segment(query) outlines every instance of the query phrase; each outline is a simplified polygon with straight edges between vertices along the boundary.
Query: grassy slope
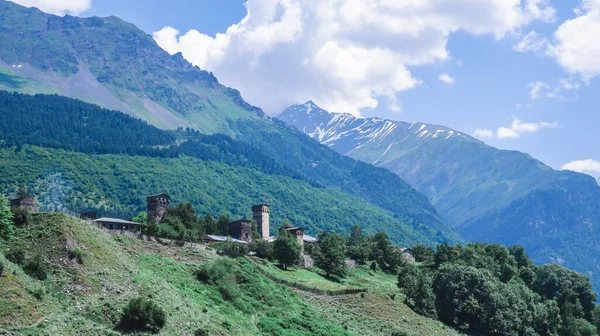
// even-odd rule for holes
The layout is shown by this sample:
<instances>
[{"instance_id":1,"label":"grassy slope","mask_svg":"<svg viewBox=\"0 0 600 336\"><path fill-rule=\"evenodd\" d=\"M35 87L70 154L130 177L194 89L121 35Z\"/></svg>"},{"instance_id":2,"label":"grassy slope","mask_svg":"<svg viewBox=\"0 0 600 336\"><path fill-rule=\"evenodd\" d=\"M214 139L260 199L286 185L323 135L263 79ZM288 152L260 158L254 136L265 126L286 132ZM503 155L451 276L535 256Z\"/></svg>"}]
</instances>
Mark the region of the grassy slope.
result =
<instances>
[{"instance_id":1,"label":"grassy slope","mask_svg":"<svg viewBox=\"0 0 600 336\"><path fill-rule=\"evenodd\" d=\"M243 299L237 302L225 301L216 287L198 282L191 271L201 264L220 258L208 250L189 248L167 247L154 243L132 240L123 236L111 236L84 222L59 214L36 214L32 226L18 230L14 239L3 244L2 250L25 248L29 257L40 252L50 270L48 279L44 281L35 280L24 274L19 267L0 257L6 268L5 273L0 279L0 332L11 331L24 335L102 335L117 334L113 329L123 307L130 298L140 295L152 298L168 312L167 324L161 334L169 335L173 334L190 335L200 327L209 331L210 335L227 332L233 335L255 335L272 330L289 335L308 335L312 333L324 335L340 335L346 333L340 324L357 334L387 335L390 331L389 326L423 335L443 335L453 333L438 323L416 315L405 306L383 295L379 288L393 290L394 278L378 273L372 277L365 269L358 269L350 276L358 281L371 281L363 284L374 289L364 298L357 296L334 299L299 294L260 275L251 262L241 259L236 261L238 274L244 274L250 282L237 285ZM84 265L68 260L67 250L79 248L85 251ZM44 292L42 299L35 299L33 292ZM376 326L376 328L364 334L365 326Z\"/></svg>"},{"instance_id":2,"label":"grassy slope","mask_svg":"<svg viewBox=\"0 0 600 336\"><path fill-rule=\"evenodd\" d=\"M171 194L176 202L191 201L200 213L210 212L214 215L228 214L235 218L251 216L249 207L267 197L272 201L272 222L271 227L273 234L286 217L296 224L302 226L315 235L321 230L345 232L355 223L360 223L368 232L384 231L399 244L408 245L418 242L431 242L428 238L377 208L359 199L333 189L312 187L308 183L283 176L262 174L256 170L229 166L220 163L183 157L170 159L119 155L92 155L26 146L19 153L12 149L0 149L0 189L16 191L21 183L31 183L38 179L39 190L33 190L43 202L55 207L65 203L71 210L101 209L102 214L132 216L145 209L145 196L163 191Z\"/></svg>"}]
</instances>

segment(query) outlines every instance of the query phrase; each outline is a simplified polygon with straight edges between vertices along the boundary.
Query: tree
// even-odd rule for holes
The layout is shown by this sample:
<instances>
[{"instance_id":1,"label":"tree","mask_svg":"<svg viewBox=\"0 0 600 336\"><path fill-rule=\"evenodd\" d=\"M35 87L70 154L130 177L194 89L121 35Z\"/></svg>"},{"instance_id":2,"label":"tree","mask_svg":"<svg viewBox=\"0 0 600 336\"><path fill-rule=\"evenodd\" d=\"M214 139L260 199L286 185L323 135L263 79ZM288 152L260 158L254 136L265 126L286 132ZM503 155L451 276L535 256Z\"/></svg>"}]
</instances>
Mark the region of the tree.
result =
<instances>
[{"instance_id":1,"label":"tree","mask_svg":"<svg viewBox=\"0 0 600 336\"><path fill-rule=\"evenodd\" d=\"M363 231L361 226L356 224L352 227L350 235L349 235L347 243L348 243L348 248L351 248L361 243L364 239Z\"/></svg>"},{"instance_id":2,"label":"tree","mask_svg":"<svg viewBox=\"0 0 600 336\"><path fill-rule=\"evenodd\" d=\"M6 239L10 239L14 231L13 220L13 215L8 204L8 200L6 199L4 195L0 195L0 238Z\"/></svg>"},{"instance_id":3,"label":"tree","mask_svg":"<svg viewBox=\"0 0 600 336\"><path fill-rule=\"evenodd\" d=\"M415 260L415 261L420 262L433 262L434 258L435 252L432 248L423 244L417 244L411 248L413 252Z\"/></svg>"},{"instance_id":4,"label":"tree","mask_svg":"<svg viewBox=\"0 0 600 336\"><path fill-rule=\"evenodd\" d=\"M325 271L328 277L332 274L342 277L345 275L347 266L346 263L346 242L343 236L326 232L322 232L319 236L318 245L318 250L315 254L315 265Z\"/></svg>"},{"instance_id":5,"label":"tree","mask_svg":"<svg viewBox=\"0 0 600 336\"><path fill-rule=\"evenodd\" d=\"M158 223L155 218L152 218L148 224L142 226L142 232L146 235L154 237L159 236L160 232L160 227Z\"/></svg>"},{"instance_id":6,"label":"tree","mask_svg":"<svg viewBox=\"0 0 600 336\"><path fill-rule=\"evenodd\" d=\"M301 247L298 243L295 238L290 235L286 230L281 230L278 235L274 243L274 256L286 270L289 265L297 264L299 261L301 251Z\"/></svg>"},{"instance_id":7,"label":"tree","mask_svg":"<svg viewBox=\"0 0 600 336\"><path fill-rule=\"evenodd\" d=\"M132 221L138 223L142 224L146 224L147 222L147 212L139 212L138 215L132 218Z\"/></svg>"}]
</instances>

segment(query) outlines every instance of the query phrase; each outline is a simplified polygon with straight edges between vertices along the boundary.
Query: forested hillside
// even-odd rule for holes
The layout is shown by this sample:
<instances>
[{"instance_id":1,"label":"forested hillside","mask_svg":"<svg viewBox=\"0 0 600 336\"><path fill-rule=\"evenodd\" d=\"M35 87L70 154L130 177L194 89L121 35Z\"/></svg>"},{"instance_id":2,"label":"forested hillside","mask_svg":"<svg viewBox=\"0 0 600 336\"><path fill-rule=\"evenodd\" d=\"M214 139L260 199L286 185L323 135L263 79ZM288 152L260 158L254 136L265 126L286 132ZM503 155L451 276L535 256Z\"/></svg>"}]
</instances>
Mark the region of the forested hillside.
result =
<instances>
[{"instance_id":1,"label":"forested hillside","mask_svg":"<svg viewBox=\"0 0 600 336\"><path fill-rule=\"evenodd\" d=\"M306 174L310 169L286 158L283 153L270 157L271 152L222 135L204 135L192 130L163 131L117 111L104 110L94 105L55 95L28 95L0 92L3 147L1 151L2 163L0 170L2 189L15 193L20 184L26 184L39 195L41 202L51 208L64 206L74 211L98 210L102 213L131 217L145 208L145 196L159 192L168 192L179 202L192 202L201 213L211 212L215 216L223 214L234 218L249 217L250 205L266 201L272 203L275 223L281 223L285 217L315 232L325 229L344 233L352 224L361 223L369 232L386 231L396 241L401 243L456 241L461 239L440 221L427 221L428 216L437 219L435 212L422 196L415 200L425 202L415 209L404 205L415 204L409 193L418 195L398 178L385 170L367 167L365 171L353 171L362 164L332 152L310 139L294 138L296 142L316 151L315 157L323 152L332 154L322 160L335 175ZM383 189L396 201L395 208L406 207L396 214L391 205L379 207L367 200L377 191L363 192L359 186L368 183L377 184L377 178L385 178L386 174L394 177L389 183L394 189ZM359 174L367 176L371 169L384 175L361 180ZM264 143L285 148L286 142L275 139ZM348 175L357 177L353 185ZM335 187L346 183L347 189ZM25 146L35 145L53 149ZM5 127L18 124L22 127Z\"/></svg>"}]
</instances>

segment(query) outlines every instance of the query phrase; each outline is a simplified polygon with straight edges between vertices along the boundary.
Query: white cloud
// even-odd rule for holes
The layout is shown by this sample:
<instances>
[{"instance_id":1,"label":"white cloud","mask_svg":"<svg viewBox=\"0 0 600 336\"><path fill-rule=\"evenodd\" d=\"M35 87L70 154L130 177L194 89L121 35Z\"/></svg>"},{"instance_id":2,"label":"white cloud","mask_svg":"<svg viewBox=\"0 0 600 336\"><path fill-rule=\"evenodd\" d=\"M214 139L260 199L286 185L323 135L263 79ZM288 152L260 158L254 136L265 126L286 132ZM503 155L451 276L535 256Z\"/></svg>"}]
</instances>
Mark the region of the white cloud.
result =
<instances>
[{"instance_id":1,"label":"white cloud","mask_svg":"<svg viewBox=\"0 0 600 336\"><path fill-rule=\"evenodd\" d=\"M559 126L558 121L550 122L525 123L518 119L514 119L509 127L499 127L495 133L488 129L483 129L477 130L472 134L476 137L482 139L496 138L497 139L512 139L521 137L521 135L529 133L535 133L545 128L555 128Z\"/></svg>"},{"instance_id":2,"label":"white cloud","mask_svg":"<svg viewBox=\"0 0 600 336\"><path fill-rule=\"evenodd\" d=\"M91 4L92 0L11 0L12 2L28 7L35 7L45 12L57 15L63 15L68 14L77 15L86 11L91 8Z\"/></svg>"},{"instance_id":3,"label":"white cloud","mask_svg":"<svg viewBox=\"0 0 600 336\"><path fill-rule=\"evenodd\" d=\"M463 31L476 35L492 34L497 40L517 31L534 20L553 21L556 13L546 0L349 0L327 1L303 0L250 0L246 2L247 14L240 22L229 27L226 32L211 37L194 30L182 34L174 28L168 27L154 33L154 37L160 46L171 53L180 52L192 63L213 72L225 84L239 89L248 101L263 108L269 113L277 113L292 103L311 99L328 110L358 112L361 108L376 107L381 99L388 99L397 107L396 93L420 86L421 82L407 68L441 62L450 59L446 43L453 32Z\"/></svg>"},{"instance_id":4,"label":"white cloud","mask_svg":"<svg viewBox=\"0 0 600 336\"><path fill-rule=\"evenodd\" d=\"M547 53L555 58L557 62L571 74L578 74L587 80L600 74L600 43L597 42L600 35L600 0L584 0L581 4L575 11L578 16L561 24L554 35L555 42L548 47Z\"/></svg>"},{"instance_id":5,"label":"white cloud","mask_svg":"<svg viewBox=\"0 0 600 336\"><path fill-rule=\"evenodd\" d=\"M600 162L590 159L585 160L578 160L567 163L562 166L561 170L569 170L596 176L600 173Z\"/></svg>"},{"instance_id":6,"label":"white cloud","mask_svg":"<svg viewBox=\"0 0 600 336\"><path fill-rule=\"evenodd\" d=\"M444 83L448 84L452 84L455 82L455 78L452 77L446 73L444 73L439 75L439 80L443 82Z\"/></svg>"},{"instance_id":7,"label":"white cloud","mask_svg":"<svg viewBox=\"0 0 600 336\"><path fill-rule=\"evenodd\" d=\"M565 92L566 92L578 89L581 87L580 81L573 77L569 78L560 78L556 80L551 84L541 81L532 82L526 86L529 90L531 99L545 98L558 99L565 99Z\"/></svg>"},{"instance_id":8,"label":"white cloud","mask_svg":"<svg viewBox=\"0 0 600 336\"><path fill-rule=\"evenodd\" d=\"M494 132L490 130L486 129L482 129L480 130L476 130L473 135L478 138L493 138L494 136Z\"/></svg>"},{"instance_id":9,"label":"white cloud","mask_svg":"<svg viewBox=\"0 0 600 336\"><path fill-rule=\"evenodd\" d=\"M513 46L513 50L520 52L534 52L539 51L546 46L547 42L548 42L546 38L542 36L537 34L535 31L531 31L526 35L522 38L520 42Z\"/></svg>"}]
</instances>

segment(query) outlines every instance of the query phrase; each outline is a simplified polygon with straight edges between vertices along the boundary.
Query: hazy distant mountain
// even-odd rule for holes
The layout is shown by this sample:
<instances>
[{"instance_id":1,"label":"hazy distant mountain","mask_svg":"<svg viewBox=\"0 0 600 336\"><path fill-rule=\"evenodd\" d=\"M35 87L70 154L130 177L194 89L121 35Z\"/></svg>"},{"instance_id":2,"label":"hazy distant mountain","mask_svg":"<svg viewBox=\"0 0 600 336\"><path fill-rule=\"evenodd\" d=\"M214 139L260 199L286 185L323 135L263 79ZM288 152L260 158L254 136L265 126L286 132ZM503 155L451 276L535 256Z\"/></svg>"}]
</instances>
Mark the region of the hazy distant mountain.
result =
<instances>
[{"instance_id":1,"label":"hazy distant mountain","mask_svg":"<svg viewBox=\"0 0 600 336\"><path fill-rule=\"evenodd\" d=\"M556 171L528 155L517 151L498 150L462 132L442 126L419 123L410 123L374 118L359 118L346 113L329 113L310 101L304 104L290 106L278 118L342 154L389 169L397 174L427 196L442 215L467 240L524 245L537 262L557 261L583 272L600 273L600 260L595 257L600 251L600 189L594 178L587 175L566 171ZM596 285L600 284L598 276L594 278Z\"/></svg>"}]
</instances>

